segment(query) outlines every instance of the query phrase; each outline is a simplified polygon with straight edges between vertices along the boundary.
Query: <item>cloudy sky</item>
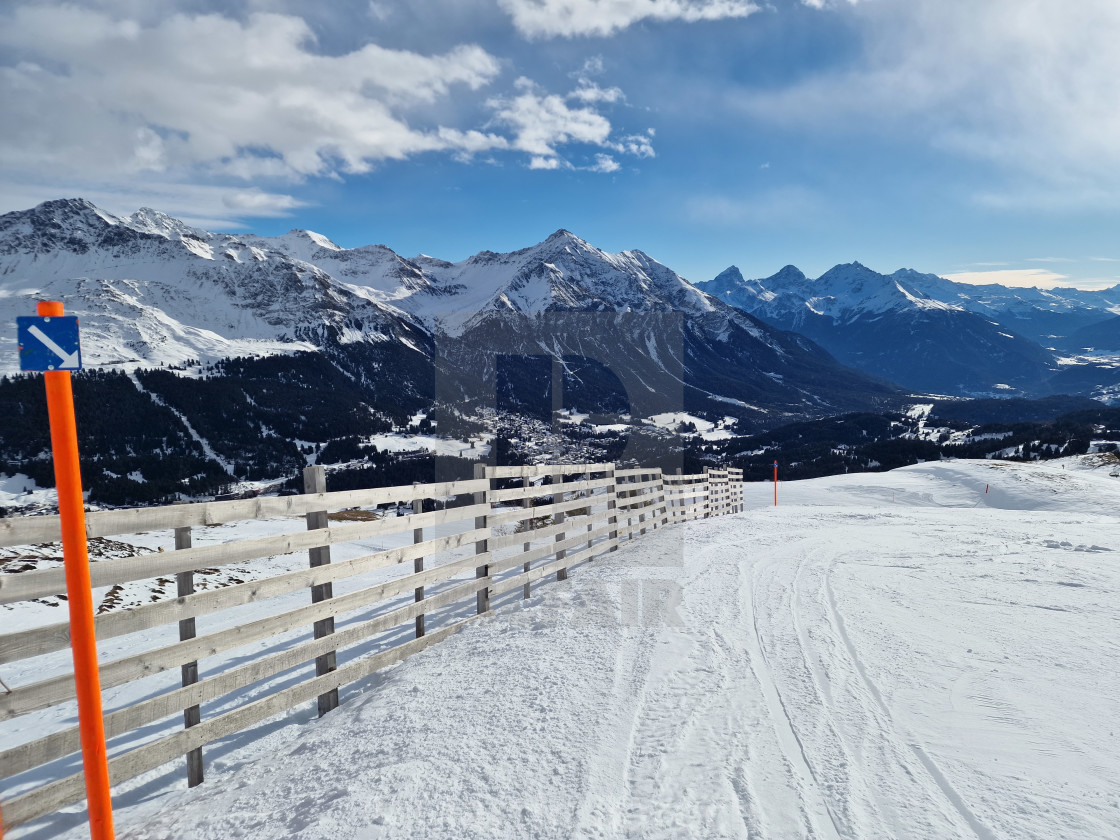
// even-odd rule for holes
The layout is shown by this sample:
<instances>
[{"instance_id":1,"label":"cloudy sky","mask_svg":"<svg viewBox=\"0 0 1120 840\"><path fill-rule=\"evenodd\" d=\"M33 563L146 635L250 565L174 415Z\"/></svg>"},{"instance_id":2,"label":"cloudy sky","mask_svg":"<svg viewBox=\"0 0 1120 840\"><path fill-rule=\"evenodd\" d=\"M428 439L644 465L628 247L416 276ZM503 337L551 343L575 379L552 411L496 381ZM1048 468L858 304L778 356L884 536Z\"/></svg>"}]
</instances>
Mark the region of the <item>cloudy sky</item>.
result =
<instances>
[{"instance_id":1,"label":"cloudy sky","mask_svg":"<svg viewBox=\"0 0 1120 840\"><path fill-rule=\"evenodd\" d=\"M836 263L857 260L882 272L906 267L969 279L1040 285L1069 283L1091 288L1120 283L1120 4L1112 0L524 0L176 0L86 0L62 4L5 2L0 7L0 211L24 209L46 199L81 195L118 214L149 205L212 229L276 234L297 226L318 231L349 247L380 242L407 256L423 252L455 261L483 249L508 250L531 245L562 226L607 250L642 249L692 280L708 279L731 263L759 278L793 262L814 277Z\"/></svg>"}]
</instances>

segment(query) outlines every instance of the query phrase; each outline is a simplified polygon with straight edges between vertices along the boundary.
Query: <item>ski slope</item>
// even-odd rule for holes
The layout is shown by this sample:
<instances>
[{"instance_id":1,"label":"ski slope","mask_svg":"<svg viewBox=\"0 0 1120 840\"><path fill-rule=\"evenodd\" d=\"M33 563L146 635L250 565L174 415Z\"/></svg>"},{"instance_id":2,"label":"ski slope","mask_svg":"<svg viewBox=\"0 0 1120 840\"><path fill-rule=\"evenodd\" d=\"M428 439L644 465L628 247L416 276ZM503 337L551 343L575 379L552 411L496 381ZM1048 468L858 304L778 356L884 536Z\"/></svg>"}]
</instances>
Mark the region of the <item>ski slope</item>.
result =
<instances>
[{"instance_id":1,"label":"ski slope","mask_svg":"<svg viewBox=\"0 0 1120 840\"><path fill-rule=\"evenodd\" d=\"M777 509L768 484L747 485L751 508L742 514L656 531L544 588L522 605L502 609L351 692L343 707L317 722L308 708L274 723L269 736L208 763L206 784L187 792L178 768L118 797L118 837L124 839L335 838L704 838L980 838L1114 838L1120 836L1120 517L1120 480L1082 460L1038 465L956 461L780 485ZM65 837L86 836L76 822Z\"/></svg>"}]
</instances>

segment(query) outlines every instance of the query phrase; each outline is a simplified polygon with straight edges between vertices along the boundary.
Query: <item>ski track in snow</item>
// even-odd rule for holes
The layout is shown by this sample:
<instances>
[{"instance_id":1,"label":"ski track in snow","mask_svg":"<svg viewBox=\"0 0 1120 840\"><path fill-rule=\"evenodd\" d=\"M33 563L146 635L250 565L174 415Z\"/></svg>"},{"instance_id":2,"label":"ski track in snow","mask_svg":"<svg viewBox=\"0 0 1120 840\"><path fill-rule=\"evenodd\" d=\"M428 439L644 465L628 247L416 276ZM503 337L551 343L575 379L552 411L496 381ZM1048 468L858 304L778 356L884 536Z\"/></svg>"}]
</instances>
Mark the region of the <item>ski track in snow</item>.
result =
<instances>
[{"instance_id":1,"label":"ski track in snow","mask_svg":"<svg viewBox=\"0 0 1120 840\"><path fill-rule=\"evenodd\" d=\"M567 583L545 585L527 602L511 601L450 639L346 692L342 708L315 722L305 707L268 723L260 740L236 753L214 749L205 785L186 792L178 764L162 781L154 775L117 793L120 840L260 838L481 838L705 840L1039 840L1120 837L1120 727L1120 650L1116 604L1120 591L1120 483L1101 474L1047 466L957 462L781 485L781 508L769 507L771 485L748 485L748 512L656 531L606 557L574 569ZM12 838L83 837L86 830L75 817L61 834L30 826Z\"/></svg>"},{"instance_id":2,"label":"ski track in snow","mask_svg":"<svg viewBox=\"0 0 1120 840\"><path fill-rule=\"evenodd\" d=\"M129 371L128 376L138 391L146 395L159 406L166 408L173 413L182 424L192 439L200 445L206 458L217 463L230 475L234 474L233 465L220 456L207 440L200 435L182 413L168 404L158 395L145 389L134 371Z\"/></svg>"}]
</instances>

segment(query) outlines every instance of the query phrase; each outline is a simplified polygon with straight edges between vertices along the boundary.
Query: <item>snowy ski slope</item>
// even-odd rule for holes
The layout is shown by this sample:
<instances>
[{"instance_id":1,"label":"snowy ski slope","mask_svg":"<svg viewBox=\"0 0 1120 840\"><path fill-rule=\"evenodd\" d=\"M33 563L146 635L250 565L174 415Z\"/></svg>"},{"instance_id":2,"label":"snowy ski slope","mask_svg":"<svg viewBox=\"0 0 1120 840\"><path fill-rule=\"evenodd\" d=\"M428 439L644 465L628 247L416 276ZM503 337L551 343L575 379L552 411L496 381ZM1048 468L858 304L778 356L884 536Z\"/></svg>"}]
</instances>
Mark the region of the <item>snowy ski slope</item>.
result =
<instances>
[{"instance_id":1,"label":"snowy ski slope","mask_svg":"<svg viewBox=\"0 0 1120 840\"><path fill-rule=\"evenodd\" d=\"M546 587L523 606L508 607L381 675L320 722L305 712L276 722L272 735L209 765L206 784L187 792L177 771L118 797L118 837L130 840L257 838L673 838L923 838L1001 840L1120 837L1120 517L1120 481L1105 468L1073 460L1039 465L957 461L781 485L775 510L769 484L746 485L753 509L738 515L661 530L573 572L568 582ZM64 837L82 837L86 830L77 819Z\"/></svg>"}]
</instances>

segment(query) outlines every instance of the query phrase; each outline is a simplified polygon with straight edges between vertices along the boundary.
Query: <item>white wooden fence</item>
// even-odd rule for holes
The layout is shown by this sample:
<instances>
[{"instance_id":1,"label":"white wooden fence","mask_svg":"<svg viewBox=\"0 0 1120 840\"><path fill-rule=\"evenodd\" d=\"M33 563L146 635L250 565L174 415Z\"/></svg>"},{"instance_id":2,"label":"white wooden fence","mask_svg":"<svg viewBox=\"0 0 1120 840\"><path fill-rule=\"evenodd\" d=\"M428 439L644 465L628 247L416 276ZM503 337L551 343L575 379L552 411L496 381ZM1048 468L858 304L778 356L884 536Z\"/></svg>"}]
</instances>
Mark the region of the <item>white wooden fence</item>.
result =
<instances>
[{"instance_id":1,"label":"white wooden fence","mask_svg":"<svg viewBox=\"0 0 1120 840\"><path fill-rule=\"evenodd\" d=\"M141 556L102 559L90 565L95 589L175 576L176 595L96 615L103 693L178 668L181 679L130 693L123 701L106 702L105 724L111 781L114 785L186 756L189 785L203 781L202 747L240 732L301 703L317 699L320 716L338 705L338 690L442 640L504 598L529 598L533 583L566 578L568 570L664 525L742 511L742 471L726 468L693 475L663 475L661 469L617 469L611 463L477 468L474 480L327 493L322 467L307 468L304 495L87 513L88 538L167 531L174 547ZM78 727L63 723L62 728L0 751L0 783L11 792L0 795L0 826L12 828L84 799ZM0 678L4 665L42 657L54 664L54 675L0 685L0 732L19 733L27 714L60 706L55 719L74 722L75 678L58 660L70 646L67 621L23 630L4 617L0 630ZM194 547L192 537L205 527L250 520L287 520L303 515L307 530ZM0 574L0 605L42 598L66 591L62 568ZM0 518L0 547L58 542L58 517ZM265 559L287 570L203 591L195 591L195 573ZM132 634L144 634L117 659L105 643ZM301 569L282 564L287 555L307 551L310 564ZM410 515L379 515L370 509L410 504ZM437 508L423 513L420 499ZM332 561L332 548L346 556Z\"/></svg>"}]
</instances>

